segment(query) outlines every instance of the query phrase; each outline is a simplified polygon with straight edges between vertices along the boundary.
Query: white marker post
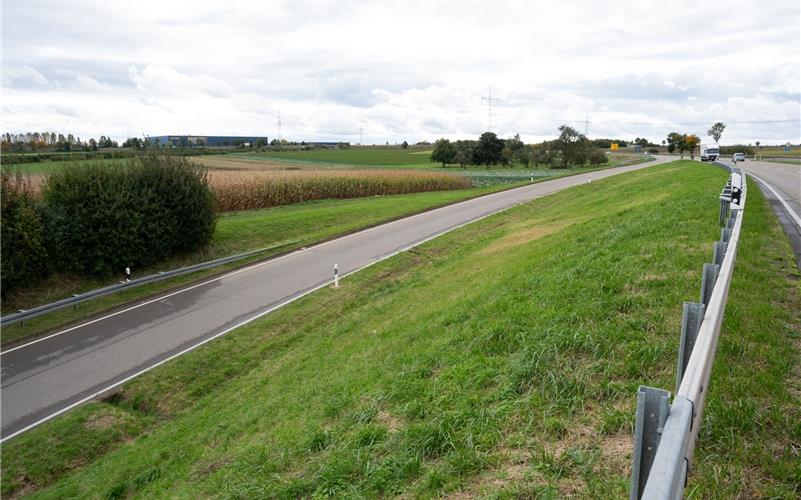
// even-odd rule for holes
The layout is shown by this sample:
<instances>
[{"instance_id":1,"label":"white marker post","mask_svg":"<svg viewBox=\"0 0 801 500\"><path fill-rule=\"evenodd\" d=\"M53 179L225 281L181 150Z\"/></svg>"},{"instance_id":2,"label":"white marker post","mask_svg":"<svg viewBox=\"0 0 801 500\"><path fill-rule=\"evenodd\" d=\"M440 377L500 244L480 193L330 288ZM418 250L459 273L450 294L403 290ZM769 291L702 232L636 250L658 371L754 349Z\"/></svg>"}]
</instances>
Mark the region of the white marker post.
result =
<instances>
[{"instance_id":1,"label":"white marker post","mask_svg":"<svg viewBox=\"0 0 801 500\"><path fill-rule=\"evenodd\" d=\"M591 184L592 180L591 173L589 173L588 176L588 184Z\"/></svg>"},{"instance_id":2,"label":"white marker post","mask_svg":"<svg viewBox=\"0 0 801 500\"><path fill-rule=\"evenodd\" d=\"M338 264L334 264L334 287L337 288L339 287Z\"/></svg>"},{"instance_id":3,"label":"white marker post","mask_svg":"<svg viewBox=\"0 0 801 500\"><path fill-rule=\"evenodd\" d=\"M534 182L534 175L532 171L531 176L531 182Z\"/></svg>"},{"instance_id":4,"label":"white marker post","mask_svg":"<svg viewBox=\"0 0 801 500\"><path fill-rule=\"evenodd\" d=\"M125 282L130 282L131 275L131 271L129 267L126 267L125 270L126 278Z\"/></svg>"}]
</instances>

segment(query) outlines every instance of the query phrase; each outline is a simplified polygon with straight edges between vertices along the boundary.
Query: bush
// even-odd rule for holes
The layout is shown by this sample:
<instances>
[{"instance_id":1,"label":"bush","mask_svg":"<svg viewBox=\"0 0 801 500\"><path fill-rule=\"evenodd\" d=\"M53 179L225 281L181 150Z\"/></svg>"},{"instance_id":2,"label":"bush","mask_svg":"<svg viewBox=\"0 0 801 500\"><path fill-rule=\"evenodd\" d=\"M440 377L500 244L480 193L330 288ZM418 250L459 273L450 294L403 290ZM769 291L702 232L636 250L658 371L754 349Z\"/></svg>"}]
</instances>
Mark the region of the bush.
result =
<instances>
[{"instance_id":1,"label":"bush","mask_svg":"<svg viewBox=\"0 0 801 500\"><path fill-rule=\"evenodd\" d=\"M49 253L59 269L99 277L121 272L124 268L151 264L173 253L195 249L207 243L211 238L216 220L216 208L205 170L183 157L158 155L148 155L132 159L123 165L107 164L83 164L66 167L53 173L44 188L46 244Z\"/></svg>"},{"instance_id":2,"label":"bush","mask_svg":"<svg viewBox=\"0 0 801 500\"><path fill-rule=\"evenodd\" d=\"M2 170L2 194L0 205L0 230L1 252L0 278L3 296L19 287L45 276L48 272L43 227L38 205L29 179L18 172L12 175L6 168Z\"/></svg>"}]
</instances>

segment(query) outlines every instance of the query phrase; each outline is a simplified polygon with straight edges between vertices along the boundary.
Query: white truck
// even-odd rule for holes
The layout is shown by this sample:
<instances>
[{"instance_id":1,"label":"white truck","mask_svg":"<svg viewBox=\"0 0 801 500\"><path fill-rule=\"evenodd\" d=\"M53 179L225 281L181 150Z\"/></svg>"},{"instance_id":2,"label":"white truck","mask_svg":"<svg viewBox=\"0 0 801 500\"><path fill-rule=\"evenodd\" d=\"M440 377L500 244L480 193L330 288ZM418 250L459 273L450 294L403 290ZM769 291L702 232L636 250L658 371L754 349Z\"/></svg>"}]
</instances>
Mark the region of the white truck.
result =
<instances>
[{"instance_id":1,"label":"white truck","mask_svg":"<svg viewBox=\"0 0 801 500\"><path fill-rule=\"evenodd\" d=\"M716 143L702 143L700 147L700 153L701 161L715 161L719 159L720 155L720 146Z\"/></svg>"}]
</instances>

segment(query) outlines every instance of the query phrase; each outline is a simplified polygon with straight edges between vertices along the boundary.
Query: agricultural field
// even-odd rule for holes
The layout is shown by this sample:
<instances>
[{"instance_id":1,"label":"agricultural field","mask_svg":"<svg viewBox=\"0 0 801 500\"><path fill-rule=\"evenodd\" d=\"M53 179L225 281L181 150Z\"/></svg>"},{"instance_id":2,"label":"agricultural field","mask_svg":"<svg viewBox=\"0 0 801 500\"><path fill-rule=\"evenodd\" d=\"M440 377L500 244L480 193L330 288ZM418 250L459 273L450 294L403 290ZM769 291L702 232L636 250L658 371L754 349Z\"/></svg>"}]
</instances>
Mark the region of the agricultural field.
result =
<instances>
[{"instance_id":1,"label":"agricultural field","mask_svg":"<svg viewBox=\"0 0 801 500\"><path fill-rule=\"evenodd\" d=\"M362 170L270 171L245 170L241 171L211 171L210 183L215 194L220 211L243 210L288 205L312 200L352 198L393 195L421 192L471 188L471 182L463 177L442 173L407 170Z\"/></svg>"},{"instance_id":2,"label":"agricultural field","mask_svg":"<svg viewBox=\"0 0 801 500\"><path fill-rule=\"evenodd\" d=\"M757 156L767 158L780 157L784 157L788 158L792 157L797 158L801 158L801 145L792 145L789 151L785 151L783 146L767 146L753 147L754 150Z\"/></svg>"},{"instance_id":3,"label":"agricultural field","mask_svg":"<svg viewBox=\"0 0 801 500\"><path fill-rule=\"evenodd\" d=\"M687 161L667 164L569 189L486 218L377 264L342 281L340 288L321 290L131 381L112 397L77 408L3 445L3 496L38 493L41 498L88 497L378 497L554 497L619 498L627 495L636 389L641 384L672 388L683 301L697 298L701 269L717 236L717 195L726 177L723 171ZM801 417L797 381L801 297L791 249L759 189L751 189L730 297L688 493L689 497L795 498L801 476L793 444L801 441Z\"/></svg>"},{"instance_id":4,"label":"agricultural field","mask_svg":"<svg viewBox=\"0 0 801 500\"><path fill-rule=\"evenodd\" d=\"M18 169L21 172L28 175L47 175L58 169L73 166L77 164L115 164L119 165L123 164L129 160L128 158L119 158L115 159L76 160L62 161L46 161L30 163L23 163L9 166L3 168L9 168L13 171Z\"/></svg>"},{"instance_id":5,"label":"agricultural field","mask_svg":"<svg viewBox=\"0 0 801 500\"><path fill-rule=\"evenodd\" d=\"M388 166L411 165L430 165L431 146L423 147L411 147L404 149L400 147L360 146L352 146L344 149L319 149L304 151L264 151L253 153L235 154L235 156L258 159L278 159L309 163L322 163L356 165L368 165L372 166L381 165Z\"/></svg>"}]
</instances>

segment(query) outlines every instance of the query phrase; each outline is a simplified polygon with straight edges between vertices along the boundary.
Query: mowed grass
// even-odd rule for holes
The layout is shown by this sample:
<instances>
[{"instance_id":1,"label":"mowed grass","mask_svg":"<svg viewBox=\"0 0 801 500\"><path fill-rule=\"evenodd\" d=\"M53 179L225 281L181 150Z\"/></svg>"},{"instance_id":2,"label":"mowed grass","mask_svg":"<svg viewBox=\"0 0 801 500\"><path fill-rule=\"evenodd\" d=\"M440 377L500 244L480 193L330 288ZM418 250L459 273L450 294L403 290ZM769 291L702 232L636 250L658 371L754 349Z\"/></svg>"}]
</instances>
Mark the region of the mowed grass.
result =
<instances>
[{"instance_id":1,"label":"mowed grass","mask_svg":"<svg viewBox=\"0 0 801 500\"><path fill-rule=\"evenodd\" d=\"M40 497L286 497L335 495L345 497L465 495L483 497L623 497L627 493L636 388L641 384L670 388L673 383L682 301L697 299L702 264L711 258L711 244L717 237L717 194L726 178L723 171L689 162L677 162L594 182L528 203L465 227L346 278L340 288L319 291L128 383L111 399L83 406L3 445L3 495L37 491ZM801 441L797 392L799 284L787 282L792 256L763 197L752 188L729 305L707 409L705 425L690 489L694 496L795 497L799 477L793 461L793 444Z\"/></svg>"},{"instance_id":2,"label":"mowed grass","mask_svg":"<svg viewBox=\"0 0 801 500\"><path fill-rule=\"evenodd\" d=\"M404 149L400 147L352 146L344 149L319 149L304 151L263 151L255 153L236 155L245 158L262 159L280 159L301 162L314 162L355 165L382 165L386 166L409 165L430 165L430 147L411 147Z\"/></svg>"},{"instance_id":3,"label":"mowed grass","mask_svg":"<svg viewBox=\"0 0 801 500\"><path fill-rule=\"evenodd\" d=\"M133 269L134 276L144 276L158 272L261 248L271 248L252 258L228 265L132 289L79 304L73 307L2 328L0 338L4 344L50 330L70 322L124 303L141 298L251 262L337 236L430 209L501 190L501 186L387 196L380 196L343 200L321 200L268 209L221 213L211 244L201 251L172 258L155 266ZM116 283L123 275L106 280L95 280L74 276L56 275L46 280L6 298L2 305L4 314L54 301L79 293Z\"/></svg>"}]
</instances>

